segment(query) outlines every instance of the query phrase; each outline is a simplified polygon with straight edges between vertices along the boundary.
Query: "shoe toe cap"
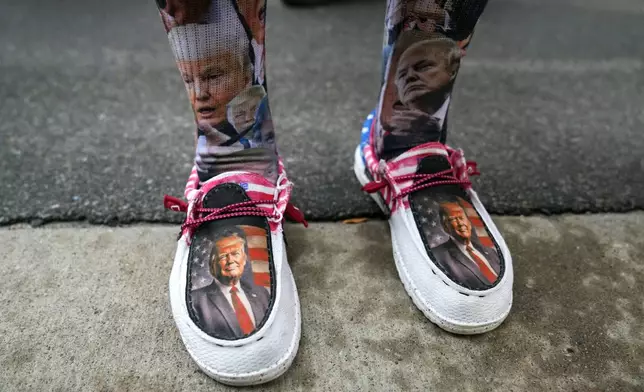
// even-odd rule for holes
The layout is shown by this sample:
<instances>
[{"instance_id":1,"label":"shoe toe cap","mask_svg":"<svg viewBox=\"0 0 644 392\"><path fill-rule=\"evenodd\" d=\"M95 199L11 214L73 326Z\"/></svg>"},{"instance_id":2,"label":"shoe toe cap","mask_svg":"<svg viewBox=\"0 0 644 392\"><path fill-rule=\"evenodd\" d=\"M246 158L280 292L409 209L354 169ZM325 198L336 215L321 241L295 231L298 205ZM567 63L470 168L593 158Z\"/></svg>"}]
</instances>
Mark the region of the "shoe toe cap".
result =
<instances>
[{"instance_id":1,"label":"shoe toe cap","mask_svg":"<svg viewBox=\"0 0 644 392\"><path fill-rule=\"evenodd\" d=\"M182 340L187 350L200 369L216 380L225 384L241 386L259 384L272 380L286 371L295 357L299 343L301 327L300 307L294 280L288 264L282 262L278 285L280 293L276 298L269 318L259 330L247 338L230 341L215 339L203 332L189 317L184 297L180 287L173 287L172 283L180 271L174 270L170 280L171 284L170 290L172 310Z\"/></svg>"}]
</instances>

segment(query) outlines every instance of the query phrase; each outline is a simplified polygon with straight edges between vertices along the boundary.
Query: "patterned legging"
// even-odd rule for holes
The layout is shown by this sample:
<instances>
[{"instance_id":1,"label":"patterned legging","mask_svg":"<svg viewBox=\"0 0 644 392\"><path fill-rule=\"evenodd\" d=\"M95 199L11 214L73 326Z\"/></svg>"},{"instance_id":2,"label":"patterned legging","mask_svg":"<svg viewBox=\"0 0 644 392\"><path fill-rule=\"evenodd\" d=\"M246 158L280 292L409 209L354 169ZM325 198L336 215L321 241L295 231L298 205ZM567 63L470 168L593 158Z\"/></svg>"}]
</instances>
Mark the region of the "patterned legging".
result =
<instances>
[{"instance_id":1,"label":"patterned legging","mask_svg":"<svg viewBox=\"0 0 644 392\"><path fill-rule=\"evenodd\" d=\"M233 170L257 172L274 181L277 173L277 150L265 78L265 46L266 0L157 0L157 5L190 100L196 123L196 147L195 164L200 182L220 173ZM381 158L390 159L412 147L430 141L444 141L451 93L463 53L470 41L476 24L488 0L388 0L385 21L384 71L376 125L375 147Z\"/></svg>"}]
</instances>

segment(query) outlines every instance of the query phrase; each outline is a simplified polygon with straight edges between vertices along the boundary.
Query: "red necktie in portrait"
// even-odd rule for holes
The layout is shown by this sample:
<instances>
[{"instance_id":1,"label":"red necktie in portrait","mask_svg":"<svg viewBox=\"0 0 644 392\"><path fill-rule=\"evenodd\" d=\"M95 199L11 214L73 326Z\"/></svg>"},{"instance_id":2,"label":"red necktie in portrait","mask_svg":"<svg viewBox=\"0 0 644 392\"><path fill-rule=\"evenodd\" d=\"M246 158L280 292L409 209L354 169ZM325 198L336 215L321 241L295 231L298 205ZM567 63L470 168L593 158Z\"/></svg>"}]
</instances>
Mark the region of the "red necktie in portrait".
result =
<instances>
[{"instance_id":1,"label":"red necktie in portrait","mask_svg":"<svg viewBox=\"0 0 644 392\"><path fill-rule=\"evenodd\" d=\"M497 278L497 274L480 258L474 250L473 246L469 243L466 247L466 249L479 268L482 273L489 282L491 284L495 282Z\"/></svg>"},{"instance_id":2,"label":"red necktie in portrait","mask_svg":"<svg viewBox=\"0 0 644 392\"><path fill-rule=\"evenodd\" d=\"M241 330L245 336L254 331L254 326L252 321L249 315L247 310L243 304L237 293L238 291L237 287L233 286L230 290L233 305Z\"/></svg>"}]
</instances>

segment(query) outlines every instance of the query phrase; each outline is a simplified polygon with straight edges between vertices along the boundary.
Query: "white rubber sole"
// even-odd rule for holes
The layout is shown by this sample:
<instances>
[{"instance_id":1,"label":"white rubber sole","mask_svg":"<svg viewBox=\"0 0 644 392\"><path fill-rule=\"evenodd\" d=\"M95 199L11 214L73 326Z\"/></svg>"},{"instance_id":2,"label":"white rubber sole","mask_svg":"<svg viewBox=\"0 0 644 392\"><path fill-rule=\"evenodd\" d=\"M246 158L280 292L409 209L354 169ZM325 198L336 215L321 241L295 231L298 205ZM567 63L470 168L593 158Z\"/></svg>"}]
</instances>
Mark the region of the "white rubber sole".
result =
<instances>
[{"instance_id":1,"label":"white rubber sole","mask_svg":"<svg viewBox=\"0 0 644 392\"><path fill-rule=\"evenodd\" d=\"M419 290L415 286L412 282L411 278L403 264L399 255L397 241L392 234L392 245L395 264L400 278L406 291L414 304L430 321L438 326L442 329L448 332L461 335L472 335L485 333L493 330L502 324L509 314L510 308L499 318L487 323L468 324L458 323L443 317L432 309L431 305L425 303L417 294Z\"/></svg>"},{"instance_id":2,"label":"white rubber sole","mask_svg":"<svg viewBox=\"0 0 644 392\"><path fill-rule=\"evenodd\" d=\"M419 295L419 291L413 283L411 277L406 268L400 255L399 246L390 220L390 230L392 238L392 244L393 256L398 274L408 295L414 304L430 321L438 326L442 329L451 333L463 335L470 335L479 334L491 331L501 325L510 312L511 306L511 302L506 312L496 319L481 323L471 324L459 323L442 316L433 309L430 304L423 300ZM365 172L365 166L363 162L360 146L355 149L354 158L354 171L358 180L363 186L370 181ZM371 196L386 215L388 210L378 193L372 193Z\"/></svg>"}]
</instances>

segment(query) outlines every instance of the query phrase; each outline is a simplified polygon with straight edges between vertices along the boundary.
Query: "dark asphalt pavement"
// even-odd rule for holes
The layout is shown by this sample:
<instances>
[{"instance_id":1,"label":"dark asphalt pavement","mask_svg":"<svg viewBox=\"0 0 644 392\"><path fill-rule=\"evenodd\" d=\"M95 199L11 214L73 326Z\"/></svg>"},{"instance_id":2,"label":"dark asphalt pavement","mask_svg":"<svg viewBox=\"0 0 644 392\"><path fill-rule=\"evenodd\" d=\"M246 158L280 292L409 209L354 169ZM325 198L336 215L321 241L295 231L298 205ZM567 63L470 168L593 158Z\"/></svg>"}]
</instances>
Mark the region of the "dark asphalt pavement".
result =
<instances>
[{"instance_id":1,"label":"dark asphalt pavement","mask_svg":"<svg viewBox=\"0 0 644 392\"><path fill-rule=\"evenodd\" d=\"M162 211L162 194L180 195L191 166L193 146L192 120L185 94L153 1L80 1L45 2L26 0L0 6L0 223L87 219L92 222L177 221L181 218ZM492 0L480 23L456 85L449 142L464 149L468 158L478 160L482 174L475 184L492 212L506 214L618 211L644 208L644 4L641 0L568 0L556 1ZM326 7L288 9L276 0L268 0L268 80L280 149L296 187L294 198L312 220L377 214L376 206L361 192L352 172L352 155L364 115L375 105L379 86L384 1L341 1Z\"/></svg>"}]
</instances>

